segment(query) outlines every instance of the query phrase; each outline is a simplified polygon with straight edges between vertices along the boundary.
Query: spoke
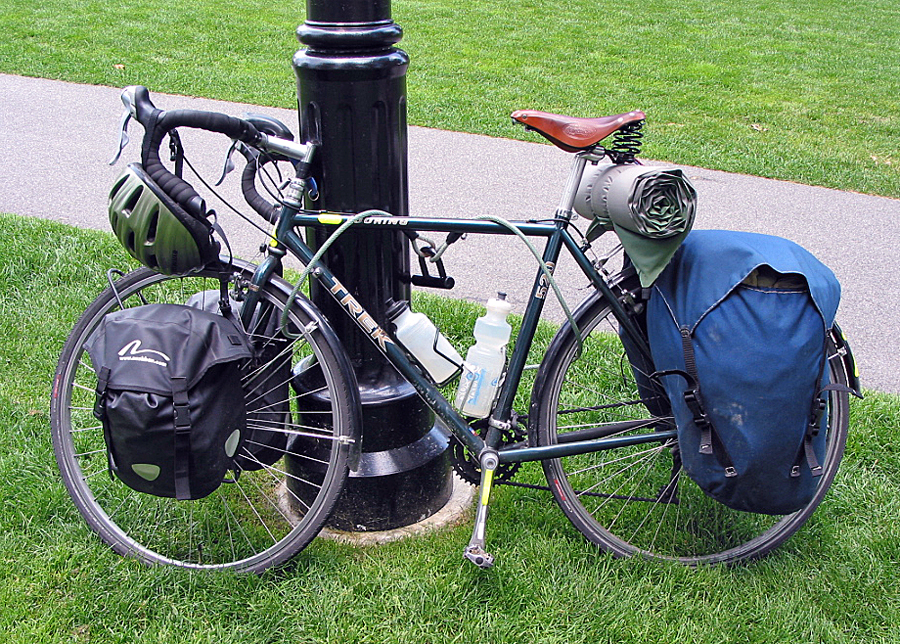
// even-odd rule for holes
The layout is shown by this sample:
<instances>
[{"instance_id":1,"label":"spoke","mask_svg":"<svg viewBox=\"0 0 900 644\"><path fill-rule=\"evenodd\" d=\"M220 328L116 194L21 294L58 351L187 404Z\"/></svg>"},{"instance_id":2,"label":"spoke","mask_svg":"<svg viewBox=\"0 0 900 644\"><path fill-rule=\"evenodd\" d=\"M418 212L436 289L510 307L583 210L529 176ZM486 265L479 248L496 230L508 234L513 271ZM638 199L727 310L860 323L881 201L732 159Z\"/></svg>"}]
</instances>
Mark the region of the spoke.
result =
<instances>
[{"instance_id":1,"label":"spoke","mask_svg":"<svg viewBox=\"0 0 900 644\"><path fill-rule=\"evenodd\" d=\"M329 462L324 460L315 458L311 456L294 452L284 448L275 448L266 444L251 440L247 440L245 443L267 449L270 449L283 455L290 456L297 458L301 458L306 460L312 462L327 466ZM266 466L263 462L259 460L245 448L245 452L244 457L263 466Z\"/></svg>"},{"instance_id":2,"label":"spoke","mask_svg":"<svg viewBox=\"0 0 900 644\"><path fill-rule=\"evenodd\" d=\"M320 440L336 441L337 442L350 444L356 442L351 439L341 436L335 436L331 434L314 433L317 428L291 424L291 427L297 427L313 431L303 431L294 429L280 428L278 431L289 435L310 438ZM270 431L270 428L263 426L255 426L248 424L248 429L258 429Z\"/></svg>"},{"instance_id":3,"label":"spoke","mask_svg":"<svg viewBox=\"0 0 900 644\"><path fill-rule=\"evenodd\" d=\"M82 480L87 481L90 479L102 474L109 474L109 469L105 468L93 472L89 474L85 475L82 469Z\"/></svg>"},{"instance_id":4,"label":"spoke","mask_svg":"<svg viewBox=\"0 0 900 644\"><path fill-rule=\"evenodd\" d=\"M320 489L323 487L317 483L312 482L294 474L290 474L273 466L267 466L265 470L272 474L276 473L293 480L310 486L314 488Z\"/></svg>"},{"instance_id":5,"label":"spoke","mask_svg":"<svg viewBox=\"0 0 900 644\"><path fill-rule=\"evenodd\" d=\"M322 392L327 391L327 385L314 390L311 390L302 394L299 394L293 397L294 400L298 400L308 396L318 394Z\"/></svg>"},{"instance_id":6,"label":"spoke","mask_svg":"<svg viewBox=\"0 0 900 644\"><path fill-rule=\"evenodd\" d=\"M608 466L622 461L638 459L637 462L612 474L613 476L630 468L639 463L649 454L651 455L656 452L660 452L670 446L670 442L662 445L649 448L645 450L632 453L616 458L579 469L568 474L571 476L576 476L600 468L604 468Z\"/></svg>"},{"instance_id":7,"label":"spoke","mask_svg":"<svg viewBox=\"0 0 900 644\"><path fill-rule=\"evenodd\" d=\"M622 496L626 501L619 510L609 524L608 528L613 528L627 505L627 501L630 497L629 495L621 494L621 490L627 485L634 481L641 472L634 469L637 465L642 464L654 456L652 454L645 454L643 457L628 467L621 469L617 474L631 472L631 477L626 479L614 490L613 494L608 497L598 506L598 510L606 507L610 500L614 498L620 501Z\"/></svg>"},{"instance_id":8,"label":"spoke","mask_svg":"<svg viewBox=\"0 0 900 644\"><path fill-rule=\"evenodd\" d=\"M633 540L638 531L640 530L651 515L653 509L659 506L659 496L650 503L650 511L646 513L640 523L636 526L632 535L629 539ZM635 489L639 489L651 474L650 467L647 467L643 469L644 474L639 481L636 482ZM622 507L610 526L614 525L625 509L627 502L621 505Z\"/></svg>"},{"instance_id":9,"label":"spoke","mask_svg":"<svg viewBox=\"0 0 900 644\"><path fill-rule=\"evenodd\" d=\"M278 542L278 540L274 535L268 525L259 512L244 490L239 480L235 480L233 484L239 491L249 507L267 533L274 544Z\"/></svg>"},{"instance_id":10,"label":"spoke","mask_svg":"<svg viewBox=\"0 0 900 644\"><path fill-rule=\"evenodd\" d=\"M279 383L274 384L271 388L264 392L258 392L255 398L246 401L247 411L253 413L258 413L289 402L292 397L285 399L283 398L265 405L258 407L254 407L253 404L259 401L265 402L265 398L274 392L276 392L282 388L288 386L292 378ZM246 388L246 384L243 386Z\"/></svg>"},{"instance_id":11,"label":"spoke","mask_svg":"<svg viewBox=\"0 0 900 644\"><path fill-rule=\"evenodd\" d=\"M231 522L227 519L224 521L226 529L228 533L228 539L231 551L231 555L232 561L237 560L237 553L235 547L234 538L231 527ZM218 495L219 500L224 509L227 511L226 503L223 495Z\"/></svg>"},{"instance_id":12,"label":"spoke","mask_svg":"<svg viewBox=\"0 0 900 644\"><path fill-rule=\"evenodd\" d=\"M608 406L605 405L597 408L604 411L613 412L622 418L630 418L624 411L642 403L640 400L625 402L617 399L611 394L600 390L566 378L564 383L581 392L592 394L601 400L611 401ZM557 413L566 413L566 410L561 410ZM580 397L571 393L572 398Z\"/></svg>"},{"instance_id":13,"label":"spoke","mask_svg":"<svg viewBox=\"0 0 900 644\"><path fill-rule=\"evenodd\" d=\"M658 537L663 526L666 522L667 516L671 509L676 515L673 526L669 530L671 535L679 534L678 523L678 519L680 515L680 509L677 503L664 503L661 519L657 524L653 537L647 550L655 550ZM681 473L684 470L679 470L671 479L661 493L661 498L669 498L677 488ZM632 540L637 532L637 528L633 533ZM672 506L677 506L673 509L672 510Z\"/></svg>"},{"instance_id":14,"label":"spoke","mask_svg":"<svg viewBox=\"0 0 900 644\"><path fill-rule=\"evenodd\" d=\"M265 363L258 366L252 371L242 376L242 383L245 388L249 386L251 382L264 373L276 371L285 365L289 364L294 354L293 349L297 342L292 342L270 360Z\"/></svg>"},{"instance_id":15,"label":"spoke","mask_svg":"<svg viewBox=\"0 0 900 644\"><path fill-rule=\"evenodd\" d=\"M70 434L74 434L87 432L92 431L102 430L102 424L97 426L85 427L86 428L70 429L69 432Z\"/></svg>"},{"instance_id":16,"label":"spoke","mask_svg":"<svg viewBox=\"0 0 900 644\"><path fill-rule=\"evenodd\" d=\"M106 452L105 447L100 449L84 452L75 453L73 457L78 458L85 457L97 454Z\"/></svg>"},{"instance_id":17,"label":"spoke","mask_svg":"<svg viewBox=\"0 0 900 644\"><path fill-rule=\"evenodd\" d=\"M290 518L282 509L275 500L274 501L255 478L251 478L251 482L258 492L269 504L284 520L289 526L291 523ZM248 452L244 456L260 465L262 469L267 469L265 463L261 462ZM280 480L276 477L272 476L273 481L280 484Z\"/></svg>"},{"instance_id":18,"label":"spoke","mask_svg":"<svg viewBox=\"0 0 900 644\"><path fill-rule=\"evenodd\" d=\"M263 467L263 469L277 485L282 485L282 478L275 473L284 474L282 471L258 461ZM284 485L284 490L288 493L299 503L303 505L307 512L311 508L286 485Z\"/></svg>"},{"instance_id":19,"label":"spoke","mask_svg":"<svg viewBox=\"0 0 900 644\"><path fill-rule=\"evenodd\" d=\"M255 555L259 553L249 536L244 529L241 523L235 515L229 503L225 502L225 506L226 514L230 517L229 524L232 520L237 529L246 542L249 548L253 553ZM232 539L232 544L235 542Z\"/></svg>"},{"instance_id":20,"label":"spoke","mask_svg":"<svg viewBox=\"0 0 900 644\"><path fill-rule=\"evenodd\" d=\"M193 544L194 534L193 526L195 525L194 518L194 504L191 504L189 510L189 517L188 524L190 527L188 530L188 541L187 552L188 554L193 553L195 549ZM198 563L202 563L202 551L195 559Z\"/></svg>"}]
</instances>

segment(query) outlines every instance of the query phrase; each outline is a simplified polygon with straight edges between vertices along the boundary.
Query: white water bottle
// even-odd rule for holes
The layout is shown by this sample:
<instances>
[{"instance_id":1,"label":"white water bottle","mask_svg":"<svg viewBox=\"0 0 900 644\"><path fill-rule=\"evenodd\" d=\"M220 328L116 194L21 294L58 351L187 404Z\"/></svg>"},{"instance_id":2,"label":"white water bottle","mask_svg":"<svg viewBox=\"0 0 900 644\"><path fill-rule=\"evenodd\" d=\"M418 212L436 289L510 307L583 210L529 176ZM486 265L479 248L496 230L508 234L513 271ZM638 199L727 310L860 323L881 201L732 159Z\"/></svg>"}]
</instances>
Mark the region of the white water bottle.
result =
<instances>
[{"instance_id":1,"label":"white water bottle","mask_svg":"<svg viewBox=\"0 0 900 644\"><path fill-rule=\"evenodd\" d=\"M487 313L476 321L474 332L476 344L470 348L467 354L454 405L465 415L474 418L486 418L489 414L497 393L505 366L506 348L512 330L506 319L511 310L511 304L507 302L505 293L499 293L497 298L490 299L487 304Z\"/></svg>"},{"instance_id":2,"label":"white water bottle","mask_svg":"<svg viewBox=\"0 0 900 644\"><path fill-rule=\"evenodd\" d=\"M458 371L463 361L459 354L425 314L412 312L407 302L399 302L389 309L387 315L396 328L395 337L406 350L411 353L437 384L441 385L450 380Z\"/></svg>"}]
</instances>

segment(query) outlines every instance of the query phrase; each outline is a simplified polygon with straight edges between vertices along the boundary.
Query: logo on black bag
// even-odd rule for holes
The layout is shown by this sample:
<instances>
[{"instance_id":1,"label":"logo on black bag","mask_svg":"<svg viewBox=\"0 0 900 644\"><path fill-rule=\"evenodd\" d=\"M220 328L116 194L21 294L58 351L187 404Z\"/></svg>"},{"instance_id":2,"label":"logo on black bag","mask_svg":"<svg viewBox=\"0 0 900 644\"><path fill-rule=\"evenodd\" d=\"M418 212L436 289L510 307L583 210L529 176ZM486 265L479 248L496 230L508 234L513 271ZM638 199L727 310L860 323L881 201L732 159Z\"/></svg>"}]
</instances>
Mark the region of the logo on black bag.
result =
<instances>
[{"instance_id":1,"label":"logo on black bag","mask_svg":"<svg viewBox=\"0 0 900 644\"><path fill-rule=\"evenodd\" d=\"M164 367L167 367L170 360L169 356L159 351L148 349L140 349L141 344L141 340L134 340L123 347L118 353L120 360L148 362L154 364ZM156 358L146 354L151 354L158 357Z\"/></svg>"}]
</instances>

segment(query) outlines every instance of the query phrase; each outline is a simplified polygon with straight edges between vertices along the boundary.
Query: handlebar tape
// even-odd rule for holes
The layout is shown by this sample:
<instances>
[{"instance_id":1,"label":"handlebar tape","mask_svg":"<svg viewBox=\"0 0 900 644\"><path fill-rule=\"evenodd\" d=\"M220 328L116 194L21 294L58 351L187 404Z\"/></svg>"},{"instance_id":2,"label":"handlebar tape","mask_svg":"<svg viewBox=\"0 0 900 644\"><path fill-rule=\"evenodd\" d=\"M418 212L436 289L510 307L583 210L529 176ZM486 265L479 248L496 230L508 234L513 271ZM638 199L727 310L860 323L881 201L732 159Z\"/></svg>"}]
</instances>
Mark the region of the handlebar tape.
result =
<instances>
[{"instance_id":1,"label":"handlebar tape","mask_svg":"<svg viewBox=\"0 0 900 644\"><path fill-rule=\"evenodd\" d=\"M255 183L257 171L256 159L248 159L241 176L241 187L244 197L247 202L256 212L270 223L274 224L277 220L278 209L276 205L271 203L259 194L256 188Z\"/></svg>"},{"instance_id":2,"label":"handlebar tape","mask_svg":"<svg viewBox=\"0 0 900 644\"><path fill-rule=\"evenodd\" d=\"M253 146L259 143L261 136L257 129L248 121L219 113L195 110L182 110L164 111L154 107L146 87L136 87L133 94L136 119L145 127L145 134L142 145L141 158L145 170L164 192L191 215L197 218L206 218L205 202L189 184L167 170L160 160L159 147L164 137L169 131L179 127L190 127L224 134L230 138L239 140Z\"/></svg>"}]
</instances>

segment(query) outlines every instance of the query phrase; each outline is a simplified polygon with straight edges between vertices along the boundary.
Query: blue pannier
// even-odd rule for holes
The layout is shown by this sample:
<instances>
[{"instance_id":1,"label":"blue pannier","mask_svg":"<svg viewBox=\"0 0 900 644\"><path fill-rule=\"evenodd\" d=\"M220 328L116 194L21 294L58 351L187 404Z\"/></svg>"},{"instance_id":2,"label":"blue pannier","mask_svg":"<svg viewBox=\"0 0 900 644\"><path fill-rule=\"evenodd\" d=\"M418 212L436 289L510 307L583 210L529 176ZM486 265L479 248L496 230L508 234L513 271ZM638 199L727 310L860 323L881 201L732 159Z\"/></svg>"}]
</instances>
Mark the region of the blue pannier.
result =
<instances>
[{"instance_id":1,"label":"blue pannier","mask_svg":"<svg viewBox=\"0 0 900 644\"><path fill-rule=\"evenodd\" d=\"M766 235L725 231L692 231L653 286L648 305L647 328L655 368L662 378L678 430L680 456L685 472L709 496L734 509L767 514L786 514L804 507L813 497L824 456L827 390L826 337L833 324L840 298L840 285L832 272L802 247L787 240Z\"/></svg>"}]
</instances>

